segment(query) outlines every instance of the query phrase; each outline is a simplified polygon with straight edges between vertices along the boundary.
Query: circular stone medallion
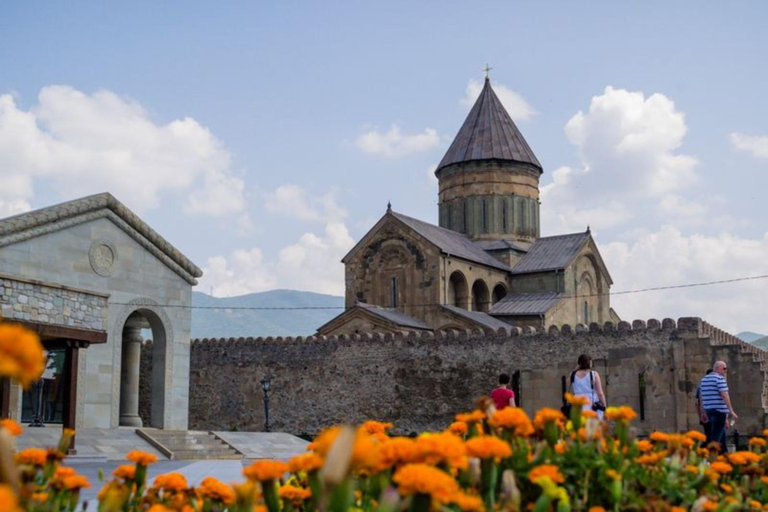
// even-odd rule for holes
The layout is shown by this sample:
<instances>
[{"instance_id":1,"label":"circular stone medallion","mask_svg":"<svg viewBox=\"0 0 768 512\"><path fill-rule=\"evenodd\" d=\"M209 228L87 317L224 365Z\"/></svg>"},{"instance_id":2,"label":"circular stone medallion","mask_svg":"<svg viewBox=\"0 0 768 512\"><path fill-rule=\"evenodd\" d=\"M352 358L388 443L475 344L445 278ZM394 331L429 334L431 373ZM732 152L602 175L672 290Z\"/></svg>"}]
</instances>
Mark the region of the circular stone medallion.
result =
<instances>
[{"instance_id":1,"label":"circular stone medallion","mask_svg":"<svg viewBox=\"0 0 768 512\"><path fill-rule=\"evenodd\" d=\"M89 258L92 269L99 275L104 277L108 277L112 275L117 258L117 252L115 246L110 240L104 239L100 239L92 242L89 252Z\"/></svg>"}]
</instances>

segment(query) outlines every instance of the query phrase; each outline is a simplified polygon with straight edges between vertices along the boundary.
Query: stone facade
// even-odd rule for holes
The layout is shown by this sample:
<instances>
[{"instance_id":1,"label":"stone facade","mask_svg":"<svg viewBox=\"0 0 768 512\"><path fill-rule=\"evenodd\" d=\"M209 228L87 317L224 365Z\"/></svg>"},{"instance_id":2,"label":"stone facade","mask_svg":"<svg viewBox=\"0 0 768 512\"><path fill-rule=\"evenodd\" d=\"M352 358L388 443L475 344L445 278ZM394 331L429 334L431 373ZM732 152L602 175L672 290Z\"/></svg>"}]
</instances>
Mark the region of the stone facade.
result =
<instances>
[{"instance_id":1,"label":"stone facade","mask_svg":"<svg viewBox=\"0 0 768 512\"><path fill-rule=\"evenodd\" d=\"M566 379L580 353L591 354L604 382L609 405L628 404L643 415L636 424L641 435L657 429L680 431L699 428L693 400L698 381L715 361L723 358L734 371L728 373L732 400L740 416L738 427L742 434L762 433L768 408L766 353L716 329L697 318L598 325L551 327L548 332L515 328L485 331L361 335L330 337L200 340L192 341L190 387L196 391L190 398L190 428L260 430L263 424L263 394L258 380L271 374L273 393L270 400L270 419L274 430L296 433L314 433L331 424L374 419L393 422L400 433L446 428L455 413L472 409L475 399L494 388L496 376L503 370L517 377L520 403L529 414L542 407L559 407Z\"/></svg>"},{"instance_id":2,"label":"stone facade","mask_svg":"<svg viewBox=\"0 0 768 512\"><path fill-rule=\"evenodd\" d=\"M16 279L0 275L0 317L8 319L47 323L93 330L104 330L107 319L107 295L65 288L58 284Z\"/></svg>"}]
</instances>

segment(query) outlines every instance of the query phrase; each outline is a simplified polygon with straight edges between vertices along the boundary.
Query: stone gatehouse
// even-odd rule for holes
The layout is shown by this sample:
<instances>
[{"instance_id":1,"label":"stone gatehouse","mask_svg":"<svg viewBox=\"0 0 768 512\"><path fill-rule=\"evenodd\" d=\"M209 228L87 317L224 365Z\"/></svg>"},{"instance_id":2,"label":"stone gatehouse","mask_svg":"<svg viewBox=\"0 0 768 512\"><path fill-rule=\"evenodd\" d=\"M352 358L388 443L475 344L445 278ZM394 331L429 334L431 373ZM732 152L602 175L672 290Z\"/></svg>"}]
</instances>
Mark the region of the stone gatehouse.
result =
<instances>
[{"instance_id":1,"label":"stone gatehouse","mask_svg":"<svg viewBox=\"0 0 768 512\"><path fill-rule=\"evenodd\" d=\"M273 392L270 401L270 417L273 430L312 434L331 424L374 419L393 422L398 433L446 428L455 413L472 409L475 399L491 390L500 371L511 373L522 407L530 414L544 406L559 407L567 378L581 352L593 355L596 370L602 374L609 405L628 404L641 414L636 424L643 435L657 429L680 431L699 428L694 405L695 388L707 369L719 358L728 362L731 396L740 419L736 427L744 434L762 433L768 408L768 370L767 353L717 329L697 318L640 321L572 326L536 330L530 327L480 331L450 331L371 334L331 337L208 339L192 341L190 385L196 392L190 396L190 428L262 430L264 420L262 391L258 380L270 374Z\"/></svg>"}]
</instances>

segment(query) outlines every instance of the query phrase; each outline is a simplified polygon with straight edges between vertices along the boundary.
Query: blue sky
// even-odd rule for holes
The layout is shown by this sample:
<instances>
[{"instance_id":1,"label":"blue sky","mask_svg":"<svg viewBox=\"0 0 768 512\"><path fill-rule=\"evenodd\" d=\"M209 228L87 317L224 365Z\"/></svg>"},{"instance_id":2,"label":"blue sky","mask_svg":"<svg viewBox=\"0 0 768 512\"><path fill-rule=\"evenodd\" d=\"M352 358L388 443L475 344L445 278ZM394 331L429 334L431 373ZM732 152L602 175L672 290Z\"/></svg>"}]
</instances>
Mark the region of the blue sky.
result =
<instances>
[{"instance_id":1,"label":"blue sky","mask_svg":"<svg viewBox=\"0 0 768 512\"><path fill-rule=\"evenodd\" d=\"M542 205L544 234L554 234L592 227L614 279L614 291L768 274L768 245L765 200L768 141L765 52L768 47L768 5L762 2L379 2L256 3L252 2L134 2L118 7L101 2L5 4L0 23L0 176L7 185L0 192L0 216L108 189L207 271L200 288L224 296L281 287L339 294L344 289L340 258L383 212L389 199L400 212L435 222L437 186L430 175L464 119L487 61L494 86L544 167ZM622 318L699 315L728 330L768 330L764 298L767 280L705 288L616 297L613 303Z\"/></svg>"}]
</instances>

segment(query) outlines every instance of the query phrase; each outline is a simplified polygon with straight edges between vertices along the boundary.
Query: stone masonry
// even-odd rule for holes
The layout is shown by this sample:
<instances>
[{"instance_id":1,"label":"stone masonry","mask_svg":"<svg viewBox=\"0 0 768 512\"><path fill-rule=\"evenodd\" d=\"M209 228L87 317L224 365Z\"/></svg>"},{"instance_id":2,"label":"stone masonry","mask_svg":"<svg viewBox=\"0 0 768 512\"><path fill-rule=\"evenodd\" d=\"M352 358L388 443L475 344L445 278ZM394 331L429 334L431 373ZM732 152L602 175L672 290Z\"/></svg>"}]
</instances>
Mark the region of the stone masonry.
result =
<instances>
[{"instance_id":1,"label":"stone masonry","mask_svg":"<svg viewBox=\"0 0 768 512\"><path fill-rule=\"evenodd\" d=\"M13 279L0 275L0 317L11 319L54 324L94 330L104 330L107 319L107 305L108 295L96 294L56 285L30 280Z\"/></svg>"},{"instance_id":2,"label":"stone masonry","mask_svg":"<svg viewBox=\"0 0 768 512\"><path fill-rule=\"evenodd\" d=\"M548 331L516 328L482 331L393 334L370 334L330 337L193 340L191 350L189 425L192 429L261 430L263 426L263 394L258 380L271 375L270 422L274 431L315 434L327 426L341 422L357 423L370 419L394 422L397 433L447 428L455 413L473 409L475 399L495 387L496 377L502 370L516 376L520 401L529 415L543 406L559 407L567 376L581 353L591 354L603 380L609 405L630 405L642 415L636 423L641 435L657 429L680 431L699 428L694 405L694 392L706 369L720 358L728 362L731 395L740 418L737 427L744 434L760 433L765 425L768 365L765 352L728 335L697 318L682 318L677 322L671 319L571 326L551 327Z\"/></svg>"}]
</instances>

